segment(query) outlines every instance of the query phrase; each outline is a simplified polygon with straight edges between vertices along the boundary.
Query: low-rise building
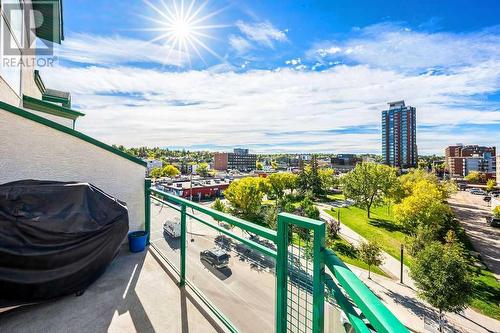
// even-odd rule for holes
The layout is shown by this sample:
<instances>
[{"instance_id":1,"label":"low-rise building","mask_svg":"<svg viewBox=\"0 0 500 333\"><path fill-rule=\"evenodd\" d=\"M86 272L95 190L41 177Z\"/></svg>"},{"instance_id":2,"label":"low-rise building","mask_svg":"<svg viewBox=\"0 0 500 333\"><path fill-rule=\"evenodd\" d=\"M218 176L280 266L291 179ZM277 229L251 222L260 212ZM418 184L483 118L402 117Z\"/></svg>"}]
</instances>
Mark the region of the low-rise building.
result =
<instances>
[{"instance_id":1,"label":"low-rise building","mask_svg":"<svg viewBox=\"0 0 500 333\"><path fill-rule=\"evenodd\" d=\"M153 160L146 160L147 166L147 168L148 174L152 169L157 168L162 168L163 166L163 162L160 160L156 160L157 159Z\"/></svg>"},{"instance_id":2,"label":"low-rise building","mask_svg":"<svg viewBox=\"0 0 500 333\"><path fill-rule=\"evenodd\" d=\"M497 186L500 186L500 155L498 156L496 156L496 180Z\"/></svg>"},{"instance_id":3,"label":"low-rise building","mask_svg":"<svg viewBox=\"0 0 500 333\"><path fill-rule=\"evenodd\" d=\"M339 154L334 157L331 158L331 166L336 170L342 171L346 170L352 170L358 163L362 162L362 159L358 157L354 154Z\"/></svg>"},{"instance_id":4,"label":"low-rise building","mask_svg":"<svg viewBox=\"0 0 500 333\"><path fill-rule=\"evenodd\" d=\"M223 196L224 191L230 184L231 180L225 178L223 179L194 179L191 181L186 179L178 181L174 181L160 185L161 189L166 192L185 198L191 198L194 200L199 201Z\"/></svg>"},{"instance_id":5,"label":"low-rise building","mask_svg":"<svg viewBox=\"0 0 500 333\"><path fill-rule=\"evenodd\" d=\"M249 154L247 149L236 148L233 153L215 153L214 158L214 168L219 171L235 170L248 172L249 171L256 170L257 155L253 154Z\"/></svg>"}]
</instances>

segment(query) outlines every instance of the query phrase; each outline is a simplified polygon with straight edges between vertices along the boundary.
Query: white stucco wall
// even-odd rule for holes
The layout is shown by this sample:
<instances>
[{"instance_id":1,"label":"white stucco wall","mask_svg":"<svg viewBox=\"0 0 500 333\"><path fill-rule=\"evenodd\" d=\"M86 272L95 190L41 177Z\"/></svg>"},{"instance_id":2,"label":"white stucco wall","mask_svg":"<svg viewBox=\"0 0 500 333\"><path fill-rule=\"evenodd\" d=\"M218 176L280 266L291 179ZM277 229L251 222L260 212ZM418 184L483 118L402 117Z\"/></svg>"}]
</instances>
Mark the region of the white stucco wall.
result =
<instances>
[{"instance_id":1,"label":"white stucco wall","mask_svg":"<svg viewBox=\"0 0 500 333\"><path fill-rule=\"evenodd\" d=\"M114 197L126 202L129 210L130 231L144 230L144 183L145 167L75 137L0 109L0 183L4 183L24 179L37 179L63 181L75 181L88 182L93 184Z\"/></svg>"}]
</instances>

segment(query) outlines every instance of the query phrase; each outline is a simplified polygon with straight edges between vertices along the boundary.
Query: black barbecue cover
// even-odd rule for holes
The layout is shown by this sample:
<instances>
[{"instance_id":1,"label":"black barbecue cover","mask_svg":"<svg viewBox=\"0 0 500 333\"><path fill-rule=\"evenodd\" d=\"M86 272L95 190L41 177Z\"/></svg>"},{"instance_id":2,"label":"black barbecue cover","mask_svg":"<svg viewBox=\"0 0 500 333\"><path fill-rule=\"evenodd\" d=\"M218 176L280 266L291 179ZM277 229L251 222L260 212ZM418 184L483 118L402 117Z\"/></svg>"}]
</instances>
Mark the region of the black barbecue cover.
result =
<instances>
[{"instance_id":1,"label":"black barbecue cover","mask_svg":"<svg viewBox=\"0 0 500 333\"><path fill-rule=\"evenodd\" d=\"M128 232L128 212L125 204L121 202L88 183L24 180L0 185L0 307L12 306L46 300L82 291L101 275L114 258Z\"/></svg>"}]
</instances>

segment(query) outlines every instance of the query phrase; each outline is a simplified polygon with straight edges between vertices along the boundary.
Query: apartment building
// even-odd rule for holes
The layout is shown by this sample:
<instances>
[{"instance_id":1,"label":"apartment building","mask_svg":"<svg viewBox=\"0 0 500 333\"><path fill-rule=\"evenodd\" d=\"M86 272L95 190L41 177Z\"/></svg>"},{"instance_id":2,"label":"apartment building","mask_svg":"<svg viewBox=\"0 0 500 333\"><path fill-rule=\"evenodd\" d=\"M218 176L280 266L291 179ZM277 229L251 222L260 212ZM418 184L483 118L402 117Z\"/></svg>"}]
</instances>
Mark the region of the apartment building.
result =
<instances>
[{"instance_id":1,"label":"apartment building","mask_svg":"<svg viewBox=\"0 0 500 333\"><path fill-rule=\"evenodd\" d=\"M495 159L496 151L496 147L490 147L475 145L469 145L457 144L452 146L448 146L445 150L445 170L451 177L458 178L465 177L472 171L476 171L484 173L490 178L495 177L496 167L497 164Z\"/></svg>"},{"instance_id":2,"label":"apartment building","mask_svg":"<svg viewBox=\"0 0 500 333\"><path fill-rule=\"evenodd\" d=\"M417 163L416 126L416 108L411 106L406 106L404 101L389 102L389 109L382 111L382 150L383 162L388 165L404 169L409 168L416 167Z\"/></svg>"}]
</instances>

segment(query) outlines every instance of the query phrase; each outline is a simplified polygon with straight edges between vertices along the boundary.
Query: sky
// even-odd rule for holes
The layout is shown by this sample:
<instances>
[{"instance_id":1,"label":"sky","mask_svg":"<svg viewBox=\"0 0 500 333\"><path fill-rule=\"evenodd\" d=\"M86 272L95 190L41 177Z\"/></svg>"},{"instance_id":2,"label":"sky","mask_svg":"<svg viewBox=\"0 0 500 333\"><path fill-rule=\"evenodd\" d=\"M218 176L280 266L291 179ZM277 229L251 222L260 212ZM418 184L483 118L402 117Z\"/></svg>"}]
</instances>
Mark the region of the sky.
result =
<instances>
[{"instance_id":1,"label":"sky","mask_svg":"<svg viewBox=\"0 0 500 333\"><path fill-rule=\"evenodd\" d=\"M40 68L46 86L71 92L74 108L87 114L76 123L79 130L110 144L227 151L235 147L247 147L258 153L283 152L377 153L381 152L381 113L390 101L401 100L417 108L417 143L420 154L443 154L447 145L458 143L500 146L500 2L455 0L429 1L353 1L343 0L329 1L211 0L207 1L135 0L110 1L72 0L64 2L64 20L65 40L56 48L57 62L55 68Z\"/></svg>"}]
</instances>

